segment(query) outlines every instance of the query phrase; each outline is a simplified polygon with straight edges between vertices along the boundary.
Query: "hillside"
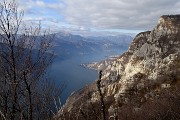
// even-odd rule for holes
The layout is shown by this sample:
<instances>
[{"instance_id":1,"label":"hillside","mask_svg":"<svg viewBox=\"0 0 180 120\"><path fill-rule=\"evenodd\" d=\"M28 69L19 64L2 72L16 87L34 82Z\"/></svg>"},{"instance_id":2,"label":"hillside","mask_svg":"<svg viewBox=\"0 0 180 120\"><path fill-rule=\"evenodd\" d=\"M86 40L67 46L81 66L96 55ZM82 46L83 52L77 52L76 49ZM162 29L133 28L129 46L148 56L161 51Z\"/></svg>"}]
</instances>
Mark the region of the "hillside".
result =
<instances>
[{"instance_id":1,"label":"hillside","mask_svg":"<svg viewBox=\"0 0 180 120\"><path fill-rule=\"evenodd\" d=\"M151 31L144 32L140 33L135 37L133 41L129 47L128 51L123 54L107 64L104 65L102 74L103 73L101 81L101 89L102 95L105 105L106 119L129 119L127 120L135 119L139 120L150 119L173 119L180 119L180 115L179 108L177 107L180 103L179 101L180 97L179 91L180 71L180 15L165 15L161 16L156 27ZM87 119L91 120L102 119L102 103L100 100L101 97L97 88L97 80L95 82L72 94L68 99L66 103L60 111L56 118L60 120L63 119L74 119L81 120ZM96 65L98 69L99 68L97 63Z\"/></svg>"}]
</instances>

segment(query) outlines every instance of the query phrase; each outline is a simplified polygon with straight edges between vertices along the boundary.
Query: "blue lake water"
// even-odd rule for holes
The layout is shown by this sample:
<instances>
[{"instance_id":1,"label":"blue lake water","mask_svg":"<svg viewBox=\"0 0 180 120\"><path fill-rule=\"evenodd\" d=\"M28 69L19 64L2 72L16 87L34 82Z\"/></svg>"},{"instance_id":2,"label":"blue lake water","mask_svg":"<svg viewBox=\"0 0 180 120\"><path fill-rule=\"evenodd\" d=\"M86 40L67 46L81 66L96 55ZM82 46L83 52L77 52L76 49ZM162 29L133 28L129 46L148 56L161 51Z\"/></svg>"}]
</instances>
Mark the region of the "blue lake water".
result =
<instances>
[{"instance_id":1,"label":"blue lake water","mask_svg":"<svg viewBox=\"0 0 180 120\"><path fill-rule=\"evenodd\" d=\"M53 77L57 83L58 84L65 83L66 87L63 91L62 95L61 96L61 100L63 104L67 98L72 92L81 88L87 84L90 83L97 78L97 72L93 70L87 69L80 66L81 63L83 62L80 57L73 57L66 60L61 61L55 60L55 61L52 66L52 72Z\"/></svg>"},{"instance_id":2,"label":"blue lake water","mask_svg":"<svg viewBox=\"0 0 180 120\"><path fill-rule=\"evenodd\" d=\"M61 58L57 56L51 68L51 75L54 80L55 78L55 82L58 84L66 83L66 87L61 95L61 102L64 103L69 95L74 91L78 90L97 79L98 75L97 71L85 68L79 65L83 63L88 63L98 61L105 59L105 56L115 55L120 54L126 50L121 50L121 51L103 52L99 54L99 53L92 54L86 55L75 55L69 58L65 59L59 59Z\"/></svg>"}]
</instances>

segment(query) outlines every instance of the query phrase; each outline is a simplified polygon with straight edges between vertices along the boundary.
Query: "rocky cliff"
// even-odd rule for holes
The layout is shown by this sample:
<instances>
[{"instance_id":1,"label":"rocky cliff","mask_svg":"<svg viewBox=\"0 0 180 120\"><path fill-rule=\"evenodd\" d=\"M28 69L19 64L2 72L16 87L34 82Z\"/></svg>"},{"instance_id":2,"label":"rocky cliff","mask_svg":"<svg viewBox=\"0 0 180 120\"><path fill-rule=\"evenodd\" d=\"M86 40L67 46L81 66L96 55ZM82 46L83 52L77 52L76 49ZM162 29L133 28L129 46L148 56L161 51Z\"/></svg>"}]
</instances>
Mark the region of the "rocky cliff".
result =
<instances>
[{"instance_id":1,"label":"rocky cliff","mask_svg":"<svg viewBox=\"0 0 180 120\"><path fill-rule=\"evenodd\" d=\"M180 15L165 15L161 16L156 27L151 31L144 32L140 33L135 37L128 50L128 51L123 54L103 67L103 75L101 81L101 91L103 95L103 99L105 103L107 119L116 116L113 114L117 113L120 114L121 107L128 103L134 103L134 108L141 109L142 104L150 99L154 99L164 88L170 88L179 84L180 76ZM69 119L72 117L74 119L101 119L101 107L100 96L96 86L96 82L91 84L76 92L71 95L62 109L56 118L60 119L64 118ZM98 66L96 62L97 68ZM131 99L134 98L134 100Z\"/></svg>"}]
</instances>

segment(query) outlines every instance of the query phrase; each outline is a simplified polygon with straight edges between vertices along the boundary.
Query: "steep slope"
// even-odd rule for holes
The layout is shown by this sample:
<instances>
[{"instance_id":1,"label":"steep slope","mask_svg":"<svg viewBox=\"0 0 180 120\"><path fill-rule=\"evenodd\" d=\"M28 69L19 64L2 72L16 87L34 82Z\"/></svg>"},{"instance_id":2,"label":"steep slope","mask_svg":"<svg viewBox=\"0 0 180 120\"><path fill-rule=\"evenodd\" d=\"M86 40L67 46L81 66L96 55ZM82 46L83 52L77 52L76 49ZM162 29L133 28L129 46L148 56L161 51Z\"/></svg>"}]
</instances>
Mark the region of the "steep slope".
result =
<instances>
[{"instance_id":1,"label":"steep slope","mask_svg":"<svg viewBox=\"0 0 180 120\"><path fill-rule=\"evenodd\" d=\"M152 31L143 32L138 34L133 41L130 46L127 52L123 54L116 59L106 65L103 69L103 76L101 82L101 89L106 107L106 117L108 118L112 115L114 118L116 113L120 114L120 110L125 104L129 103L133 104L134 108L141 109L142 104L150 99L154 99L165 88L173 87L178 85L180 80L180 15L165 15L160 17L158 24ZM65 105L59 113L57 118L62 119L63 117L67 119L70 118L81 120L79 119L96 119L101 118L101 107L100 96L98 91L96 87L96 82L76 92L71 95Z\"/></svg>"}]
</instances>

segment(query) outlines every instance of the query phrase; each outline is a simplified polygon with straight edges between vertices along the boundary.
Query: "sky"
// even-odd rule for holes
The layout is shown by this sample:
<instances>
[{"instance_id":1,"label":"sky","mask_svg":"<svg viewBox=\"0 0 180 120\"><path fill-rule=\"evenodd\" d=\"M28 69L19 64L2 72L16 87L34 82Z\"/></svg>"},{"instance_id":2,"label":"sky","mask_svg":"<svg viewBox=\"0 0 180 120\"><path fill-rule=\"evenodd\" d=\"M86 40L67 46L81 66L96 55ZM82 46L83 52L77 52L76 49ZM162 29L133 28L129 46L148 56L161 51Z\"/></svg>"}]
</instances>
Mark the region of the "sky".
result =
<instances>
[{"instance_id":1,"label":"sky","mask_svg":"<svg viewBox=\"0 0 180 120\"><path fill-rule=\"evenodd\" d=\"M38 22L41 21L42 26L49 28L54 31L67 31L75 34L79 34L86 35L98 33L137 33L143 31L152 30L157 23L160 16L165 15L176 14L180 14L180 0L16 0L18 3L20 9L24 10L25 15L24 16L24 21Z\"/></svg>"}]
</instances>

